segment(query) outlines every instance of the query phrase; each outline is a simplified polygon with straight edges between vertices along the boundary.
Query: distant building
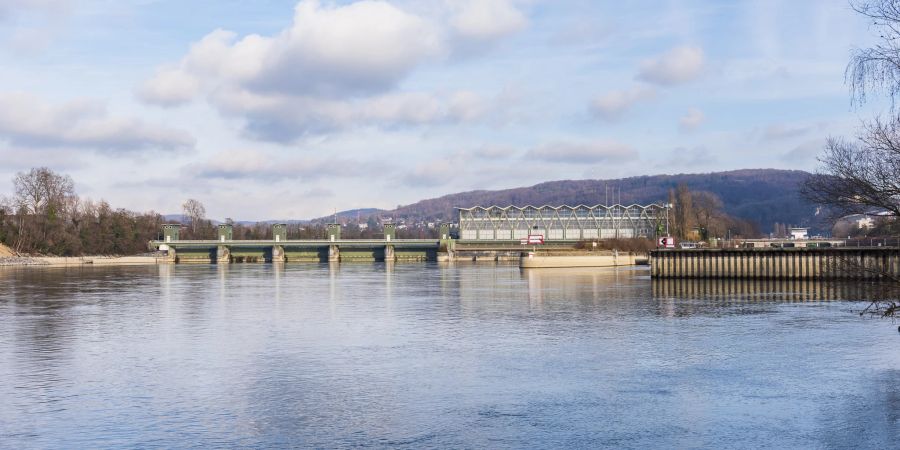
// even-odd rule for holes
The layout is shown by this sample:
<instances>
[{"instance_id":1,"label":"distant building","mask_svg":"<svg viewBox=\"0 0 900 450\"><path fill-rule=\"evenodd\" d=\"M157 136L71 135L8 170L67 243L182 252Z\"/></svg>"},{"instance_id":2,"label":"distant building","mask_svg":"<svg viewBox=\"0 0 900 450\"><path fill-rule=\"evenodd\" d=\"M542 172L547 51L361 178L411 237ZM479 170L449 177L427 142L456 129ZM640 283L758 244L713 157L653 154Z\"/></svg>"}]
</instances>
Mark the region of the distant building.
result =
<instances>
[{"instance_id":1,"label":"distant building","mask_svg":"<svg viewBox=\"0 0 900 450\"><path fill-rule=\"evenodd\" d=\"M874 228L874 222L873 218L866 215L858 218L856 218L855 222L858 229L870 229Z\"/></svg>"},{"instance_id":2,"label":"distant building","mask_svg":"<svg viewBox=\"0 0 900 450\"><path fill-rule=\"evenodd\" d=\"M808 239L808 228L790 228L790 239L795 240L803 240Z\"/></svg>"},{"instance_id":3,"label":"distant building","mask_svg":"<svg viewBox=\"0 0 900 450\"><path fill-rule=\"evenodd\" d=\"M368 224L366 223L359 223L358 226L360 230L367 230L368 228Z\"/></svg>"}]
</instances>

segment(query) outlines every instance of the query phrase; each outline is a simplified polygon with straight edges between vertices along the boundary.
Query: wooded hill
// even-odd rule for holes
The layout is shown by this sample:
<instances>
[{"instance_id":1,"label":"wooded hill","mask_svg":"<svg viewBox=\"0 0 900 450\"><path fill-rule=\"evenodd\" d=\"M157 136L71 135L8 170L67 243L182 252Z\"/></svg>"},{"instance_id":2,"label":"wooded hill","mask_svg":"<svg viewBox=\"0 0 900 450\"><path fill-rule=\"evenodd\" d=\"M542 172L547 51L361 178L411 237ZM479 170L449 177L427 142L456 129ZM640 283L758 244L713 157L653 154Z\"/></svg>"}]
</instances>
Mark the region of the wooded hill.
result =
<instances>
[{"instance_id":1,"label":"wooded hill","mask_svg":"<svg viewBox=\"0 0 900 450\"><path fill-rule=\"evenodd\" d=\"M714 173L642 176L610 180L566 180L545 182L533 186L493 191L481 190L452 194L437 198L424 200L382 213L395 219L453 221L458 220L454 207L526 205L588 205L603 204L607 202L629 204L664 203L668 201L670 190L683 183L693 192L711 192L722 200L724 213L756 223L761 231L770 232L776 222L797 226L816 226L816 206L803 199L799 193L800 184L811 174L803 171L768 169L748 169Z\"/></svg>"}]
</instances>

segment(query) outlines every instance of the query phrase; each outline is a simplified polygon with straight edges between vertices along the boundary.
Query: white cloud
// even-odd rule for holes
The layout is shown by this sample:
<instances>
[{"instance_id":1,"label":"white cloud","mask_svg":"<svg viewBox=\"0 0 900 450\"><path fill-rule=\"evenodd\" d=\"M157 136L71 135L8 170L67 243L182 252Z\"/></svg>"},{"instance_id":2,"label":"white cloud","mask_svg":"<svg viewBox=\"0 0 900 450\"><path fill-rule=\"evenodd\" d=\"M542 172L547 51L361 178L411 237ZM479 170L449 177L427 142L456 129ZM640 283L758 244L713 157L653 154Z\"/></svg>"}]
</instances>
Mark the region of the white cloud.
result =
<instances>
[{"instance_id":1,"label":"white cloud","mask_svg":"<svg viewBox=\"0 0 900 450\"><path fill-rule=\"evenodd\" d=\"M200 89L200 83L198 79L190 73L177 69L159 69L155 76L142 84L137 93L138 97L145 102L162 106L176 106L187 102L193 99Z\"/></svg>"},{"instance_id":2,"label":"white cloud","mask_svg":"<svg viewBox=\"0 0 900 450\"><path fill-rule=\"evenodd\" d=\"M25 56L32 56L48 47L56 38L68 18L72 8L72 0L0 0L0 30L0 36L3 40L2 44L7 46L17 54Z\"/></svg>"},{"instance_id":3,"label":"white cloud","mask_svg":"<svg viewBox=\"0 0 900 450\"><path fill-rule=\"evenodd\" d=\"M452 52L451 33L447 25L428 17L410 13L384 1L365 0L345 5L321 4L315 0L304 0L297 4L292 25L274 36L248 35L242 38L230 31L216 30L192 45L190 51L176 64L164 67L137 89L137 96L148 103L164 106L175 106L203 96L223 114L244 119L246 135L259 139L286 142L305 135L326 133L348 127L369 126L386 127L473 121L495 112L501 99L487 101L476 93L464 90L443 93L397 92L397 85L419 65L443 58ZM503 1L453 3L454 23L474 39L494 39L519 29L524 18L510 3Z\"/></svg>"},{"instance_id":4,"label":"white cloud","mask_svg":"<svg viewBox=\"0 0 900 450\"><path fill-rule=\"evenodd\" d=\"M823 138L806 141L781 155L781 160L789 163L798 164L812 164L818 156L822 154L826 145L826 140Z\"/></svg>"},{"instance_id":5,"label":"white cloud","mask_svg":"<svg viewBox=\"0 0 900 450\"><path fill-rule=\"evenodd\" d=\"M533 149L526 153L527 158L556 163L571 163L575 164L609 162L621 162L638 158L638 152L628 145L613 141L601 141L575 143L563 142L550 143Z\"/></svg>"},{"instance_id":6,"label":"white cloud","mask_svg":"<svg viewBox=\"0 0 900 450\"><path fill-rule=\"evenodd\" d=\"M443 185L449 183L453 178L456 173L454 164L448 160L442 159L443 160L432 161L418 165L413 170L402 177L403 183L409 186L416 187L434 187Z\"/></svg>"},{"instance_id":7,"label":"white cloud","mask_svg":"<svg viewBox=\"0 0 900 450\"><path fill-rule=\"evenodd\" d=\"M337 157L317 157L309 156L286 158L276 154L254 150L237 150L220 152L203 161L185 166L182 171L187 175L210 179L249 179L265 181L288 179L303 181L328 177L352 177L378 170L380 166L376 163Z\"/></svg>"},{"instance_id":8,"label":"white cloud","mask_svg":"<svg viewBox=\"0 0 900 450\"><path fill-rule=\"evenodd\" d=\"M654 99L656 96L656 91L650 87L642 86L635 86L629 89L611 91L594 98L589 107L595 116L607 121L612 121L620 119L626 112L640 102Z\"/></svg>"},{"instance_id":9,"label":"white cloud","mask_svg":"<svg viewBox=\"0 0 900 450\"><path fill-rule=\"evenodd\" d=\"M705 116L702 111L696 108L690 108L679 120L679 126L684 130L693 130L699 127L705 120Z\"/></svg>"},{"instance_id":10,"label":"white cloud","mask_svg":"<svg viewBox=\"0 0 900 450\"><path fill-rule=\"evenodd\" d=\"M62 12L67 11L71 4L71 0L0 0L0 20L13 15L13 14L27 12L37 12L50 15Z\"/></svg>"},{"instance_id":11,"label":"white cloud","mask_svg":"<svg viewBox=\"0 0 900 450\"><path fill-rule=\"evenodd\" d=\"M641 63L637 79L651 83L667 86L685 83L697 79L703 72L705 63L703 50L695 46L681 46L673 49L663 54L645 61Z\"/></svg>"},{"instance_id":12,"label":"white cloud","mask_svg":"<svg viewBox=\"0 0 900 450\"><path fill-rule=\"evenodd\" d=\"M392 87L421 62L442 52L440 36L434 26L424 19L401 10L386 2L367 0L343 6L322 6L316 0L305 0L296 5L293 26L271 37L252 34L239 39L235 33L223 30L214 31L195 43L175 69L162 69L141 88L141 97L151 103L173 104L186 101L198 94L200 86L193 81L199 77L211 84L210 88L242 89L257 93L275 93L285 95L308 95L342 97L383 91Z\"/></svg>"},{"instance_id":13,"label":"white cloud","mask_svg":"<svg viewBox=\"0 0 900 450\"><path fill-rule=\"evenodd\" d=\"M451 20L451 24L456 32L465 39L470 39L482 41L492 40L512 34L521 30L527 26L528 21L525 15L509 0L457 0L451 2L451 7L454 11L454 15Z\"/></svg>"},{"instance_id":14,"label":"white cloud","mask_svg":"<svg viewBox=\"0 0 900 450\"><path fill-rule=\"evenodd\" d=\"M419 92L400 92L356 99L337 99L308 96L294 97L256 94L248 91L221 91L211 100L225 114L243 117L246 121L246 133L253 138L277 142L289 142L306 135L327 133L352 127L372 126L385 127L445 123L460 123L478 119L493 108L493 103L469 92L458 92L443 96Z\"/></svg>"},{"instance_id":15,"label":"white cloud","mask_svg":"<svg viewBox=\"0 0 900 450\"><path fill-rule=\"evenodd\" d=\"M714 153L709 150L705 145L691 147L676 147L664 158L659 158L655 159L654 168L661 169L667 171L688 169L695 171L706 168L718 163L718 159Z\"/></svg>"},{"instance_id":16,"label":"white cloud","mask_svg":"<svg viewBox=\"0 0 900 450\"><path fill-rule=\"evenodd\" d=\"M762 140L769 141L788 140L804 136L812 132L818 128L824 128L821 123L817 126L812 124L791 124L779 123L777 124L771 124L765 127L762 131Z\"/></svg>"},{"instance_id":17,"label":"white cloud","mask_svg":"<svg viewBox=\"0 0 900 450\"><path fill-rule=\"evenodd\" d=\"M193 147L195 142L191 135L183 131L166 127L148 124L138 119L110 117L103 103L86 100L72 101L58 106L50 105L31 95L19 93L0 94L0 139L16 145L36 147L73 147L118 152L124 152L148 149L173 150Z\"/></svg>"},{"instance_id":18,"label":"white cloud","mask_svg":"<svg viewBox=\"0 0 900 450\"><path fill-rule=\"evenodd\" d=\"M505 160L517 156L520 152L511 146L503 145L485 145L473 149L459 150L453 153L452 159L467 160L475 159L484 160Z\"/></svg>"}]
</instances>

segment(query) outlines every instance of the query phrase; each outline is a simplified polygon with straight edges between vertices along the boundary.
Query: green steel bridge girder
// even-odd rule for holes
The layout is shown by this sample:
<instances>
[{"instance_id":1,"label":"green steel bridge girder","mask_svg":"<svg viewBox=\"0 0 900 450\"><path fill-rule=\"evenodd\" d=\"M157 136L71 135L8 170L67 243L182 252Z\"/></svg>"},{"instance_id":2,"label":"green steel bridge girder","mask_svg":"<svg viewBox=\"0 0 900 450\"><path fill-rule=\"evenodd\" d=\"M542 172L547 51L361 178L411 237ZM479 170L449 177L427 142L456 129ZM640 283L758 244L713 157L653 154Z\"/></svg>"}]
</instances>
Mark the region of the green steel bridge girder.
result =
<instances>
[{"instance_id":1,"label":"green steel bridge girder","mask_svg":"<svg viewBox=\"0 0 900 450\"><path fill-rule=\"evenodd\" d=\"M209 240L150 241L150 248L168 248L173 262L212 262L225 263L233 261L246 262L323 261L343 261L424 260L437 260L441 248L453 248L449 242L435 239L378 240L236 240Z\"/></svg>"},{"instance_id":2,"label":"green steel bridge girder","mask_svg":"<svg viewBox=\"0 0 900 450\"><path fill-rule=\"evenodd\" d=\"M439 248L442 242L437 239L399 239L397 240L337 240L333 241L325 240L286 240L282 241L266 240L185 240L167 242L163 241L151 241L151 247L158 249L162 244L175 249L208 248L223 246L235 249L244 247L249 248L255 248L277 246L294 248L299 247L327 247L333 245L343 248L370 248L392 246L396 249L409 248Z\"/></svg>"}]
</instances>

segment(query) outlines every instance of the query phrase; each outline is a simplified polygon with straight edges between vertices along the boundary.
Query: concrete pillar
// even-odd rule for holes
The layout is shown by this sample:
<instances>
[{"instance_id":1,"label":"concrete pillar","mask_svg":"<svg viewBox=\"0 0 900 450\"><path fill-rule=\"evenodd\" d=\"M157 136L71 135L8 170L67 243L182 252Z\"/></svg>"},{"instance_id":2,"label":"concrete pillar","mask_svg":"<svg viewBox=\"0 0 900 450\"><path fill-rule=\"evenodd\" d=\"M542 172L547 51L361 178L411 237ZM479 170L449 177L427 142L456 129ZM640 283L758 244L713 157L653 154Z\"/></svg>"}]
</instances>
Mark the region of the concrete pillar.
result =
<instances>
[{"instance_id":1,"label":"concrete pillar","mask_svg":"<svg viewBox=\"0 0 900 450\"><path fill-rule=\"evenodd\" d=\"M385 261L394 261L396 260L394 250L394 246L392 245L386 245L385 248L384 252L385 256Z\"/></svg>"},{"instance_id":2,"label":"concrete pillar","mask_svg":"<svg viewBox=\"0 0 900 450\"><path fill-rule=\"evenodd\" d=\"M284 251L283 246L279 245L274 245L271 252L272 256L272 263L282 263L286 260Z\"/></svg>"},{"instance_id":3,"label":"concrete pillar","mask_svg":"<svg viewBox=\"0 0 900 450\"><path fill-rule=\"evenodd\" d=\"M273 240L276 242L283 242L287 240L287 224L282 223L278 223L273 225Z\"/></svg>"},{"instance_id":4,"label":"concrete pillar","mask_svg":"<svg viewBox=\"0 0 900 450\"><path fill-rule=\"evenodd\" d=\"M233 239L233 226L230 224L221 224L217 226L218 234L218 241L223 242L229 241Z\"/></svg>"},{"instance_id":5,"label":"concrete pillar","mask_svg":"<svg viewBox=\"0 0 900 450\"><path fill-rule=\"evenodd\" d=\"M216 264L227 264L231 262L230 250L227 246L223 245L219 245L217 249Z\"/></svg>"},{"instance_id":6,"label":"concrete pillar","mask_svg":"<svg viewBox=\"0 0 900 450\"><path fill-rule=\"evenodd\" d=\"M709 278L707 270L707 265L708 259L705 254L700 254L698 259L697 272L699 278Z\"/></svg>"},{"instance_id":7,"label":"concrete pillar","mask_svg":"<svg viewBox=\"0 0 900 450\"><path fill-rule=\"evenodd\" d=\"M820 270L821 272L821 264L822 252L816 252L812 254L810 270L810 278L814 280L818 280L821 275Z\"/></svg>"},{"instance_id":8,"label":"concrete pillar","mask_svg":"<svg viewBox=\"0 0 900 450\"><path fill-rule=\"evenodd\" d=\"M177 254L176 249L172 246L168 245L170 246L167 246L166 255L164 259L165 264L166 263L173 264L177 262Z\"/></svg>"},{"instance_id":9,"label":"concrete pillar","mask_svg":"<svg viewBox=\"0 0 900 450\"><path fill-rule=\"evenodd\" d=\"M339 246L337 245L331 244L333 245L329 245L328 262L339 262L340 260L340 253Z\"/></svg>"},{"instance_id":10,"label":"concrete pillar","mask_svg":"<svg viewBox=\"0 0 900 450\"><path fill-rule=\"evenodd\" d=\"M396 234L396 228L395 224L391 223L386 223L383 225L384 235L386 241L390 241L395 240Z\"/></svg>"}]
</instances>

